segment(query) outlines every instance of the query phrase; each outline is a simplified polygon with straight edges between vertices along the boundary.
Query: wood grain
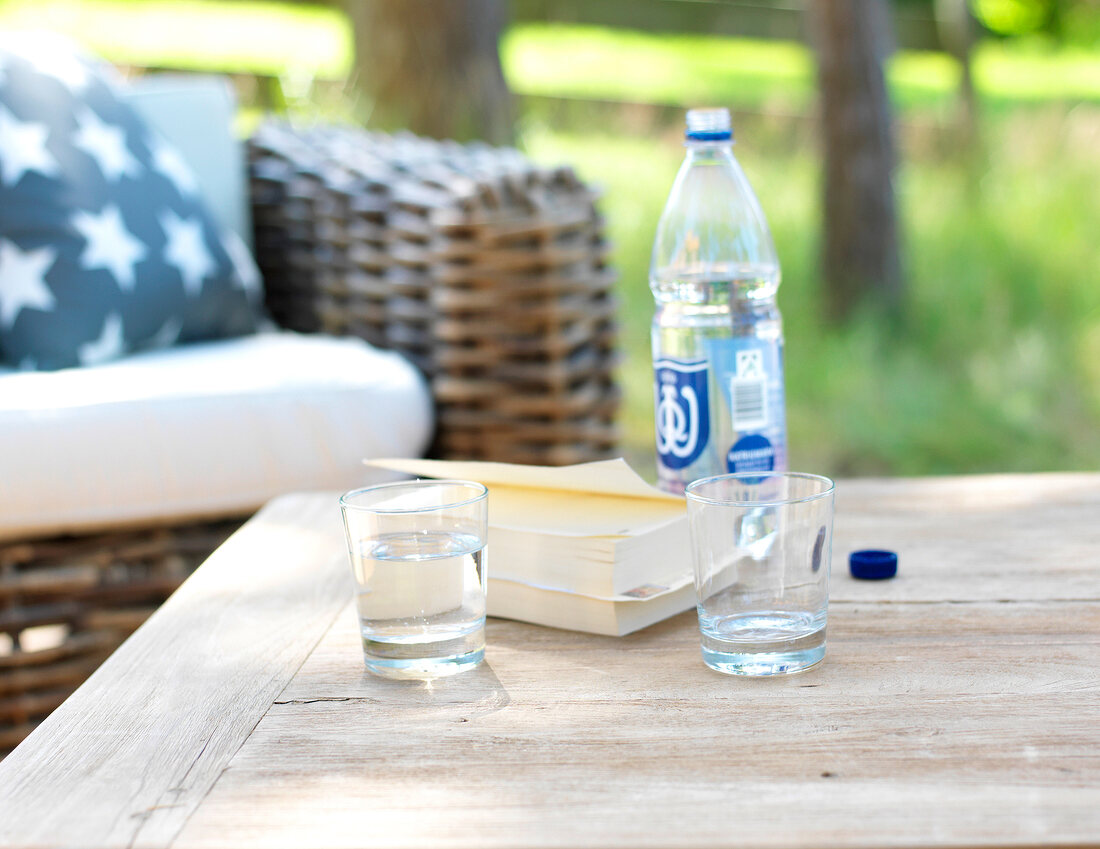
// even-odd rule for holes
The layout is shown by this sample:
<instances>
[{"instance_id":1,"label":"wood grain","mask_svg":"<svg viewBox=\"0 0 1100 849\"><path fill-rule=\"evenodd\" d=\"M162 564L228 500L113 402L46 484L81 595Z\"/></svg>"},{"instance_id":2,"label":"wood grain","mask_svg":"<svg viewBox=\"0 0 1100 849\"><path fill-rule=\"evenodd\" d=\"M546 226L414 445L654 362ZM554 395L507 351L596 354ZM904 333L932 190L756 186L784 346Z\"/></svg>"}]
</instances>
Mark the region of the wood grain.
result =
<instances>
[{"instance_id":1,"label":"wood grain","mask_svg":"<svg viewBox=\"0 0 1100 849\"><path fill-rule=\"evenodd\" d=\"M626 639L601 638L500 621L491 623L486 668L427 687L377 681L359 669L353 612L347 609L255 731L176 843L177 847L277 845L390 846L783 846L1091 844L1100 838L1100 758L1097 711L1100 700L1100 612L1096 605L1072 603L1003 605L870 605L841 602L832 608L828 657L823 667L801 676L767 680L728 679L703 667L691 613Z\"/></svg>"},{"instance_id":2,"label":"wood grain","mask_svg":"<svg viewBox=\"0 0 1100 849\"><path fill-rule=\"evenodd\" d=\"M201 593L187 586L157 615L164 634L141 632L114 657L102 685L79 692L0 768L0 845L104 844L126 831L116 824L148 810L152 828L129 828L139 844L173 846L626 847L1100 846L1100 474L844 482L839 485L827 661L805 674L775 679L733 679L708 670L700 659L695 614L685 614L625 638L599 637L491 619L486 664L474 672L428 684L383 682L364 673L353 609L338 578L345 568L339 528L325 518L323 496L287 501L255 531L250 547L220 554L199 572ZM245 593L228 579L254 547L285 549L286 528L314 537L289 558L332 589L310 598L300 577L257 580L251 633L290 639L264 620L299 618L296 661L279 660L291 647L250 657L244 677L228 664L204 671L177 660L171 677L153 668L169 634L191 634L200 614L176 602L191 591L191 606ZM894 548L902 556L898 579L858 583L847 576L846 553L867 546ZM143 700L162 710L198 691L219 703L157 722ZM13 803L34 811L6 822ZM195 756L207 740L216 754Z\"/></svg>"},{"instance_id":3,"label":"wood grain","mask_svg":"<svg viewBox=\"0 0 1100 849\"><path fill-rule=\"evenodd\" d=\"M292 497L273 502L218 549L202 568L59 709L0 765L0 845L166 846L207 793L228 762L348 600L350 583L335 497Z\"/></svg>"},{"instance_id":4,"label":"wood grain","mask_svg":"<svg viewBox=\"0 0 1100 849\"><path fill-rule=\"evenodd\" d=\"M1048 474L1044 475L1004 475L842 482L837 488L831 600L867 600L882 603L1068 600L1100 600L1100 474ZM899 577L885 582L854 581L848 576L847 553L860 548L888 548L899 552Z\"/></svg>"}]
</instances>

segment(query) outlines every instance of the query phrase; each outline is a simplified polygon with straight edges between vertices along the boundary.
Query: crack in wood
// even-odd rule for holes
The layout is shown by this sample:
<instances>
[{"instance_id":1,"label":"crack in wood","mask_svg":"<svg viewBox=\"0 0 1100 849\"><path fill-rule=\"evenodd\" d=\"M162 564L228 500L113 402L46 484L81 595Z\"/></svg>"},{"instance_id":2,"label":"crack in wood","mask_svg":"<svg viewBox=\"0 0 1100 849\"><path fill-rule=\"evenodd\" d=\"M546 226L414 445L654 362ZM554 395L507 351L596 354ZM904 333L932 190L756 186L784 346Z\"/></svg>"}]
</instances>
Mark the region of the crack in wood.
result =
<instances>
[{"instance_id":1,"label":"crack in wood","mask_svg":"<svg viewBox=\"0 0 1100 849\"><path fill-rule=\"evenodd\" d=\"M318 698L301 699L279 700L274 701L272 705L306 705L321 702L352 702L377 703L377 699L353 697L316 697Z\"/></svg>"}]
</instances>

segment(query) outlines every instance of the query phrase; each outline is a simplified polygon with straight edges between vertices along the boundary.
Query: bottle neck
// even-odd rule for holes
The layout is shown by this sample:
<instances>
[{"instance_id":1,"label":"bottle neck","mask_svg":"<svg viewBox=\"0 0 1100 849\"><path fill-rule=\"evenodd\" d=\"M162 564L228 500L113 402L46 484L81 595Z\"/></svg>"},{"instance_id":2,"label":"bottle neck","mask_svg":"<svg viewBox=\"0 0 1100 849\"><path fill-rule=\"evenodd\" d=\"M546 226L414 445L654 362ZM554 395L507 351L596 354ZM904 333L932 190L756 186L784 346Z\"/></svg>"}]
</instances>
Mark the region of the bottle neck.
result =
<instances>
[{"instance_id":1,"label":"bottle neck","mask_svg":"<svg viewBox=\"0 0 1100 849\"><path fill-rule=\"evenodd\" d=\"M732 140L709 141L689 139L685 141L686 159L693 164L708 164L719 161L733 160Z\"/></svg>"}]
</instances>

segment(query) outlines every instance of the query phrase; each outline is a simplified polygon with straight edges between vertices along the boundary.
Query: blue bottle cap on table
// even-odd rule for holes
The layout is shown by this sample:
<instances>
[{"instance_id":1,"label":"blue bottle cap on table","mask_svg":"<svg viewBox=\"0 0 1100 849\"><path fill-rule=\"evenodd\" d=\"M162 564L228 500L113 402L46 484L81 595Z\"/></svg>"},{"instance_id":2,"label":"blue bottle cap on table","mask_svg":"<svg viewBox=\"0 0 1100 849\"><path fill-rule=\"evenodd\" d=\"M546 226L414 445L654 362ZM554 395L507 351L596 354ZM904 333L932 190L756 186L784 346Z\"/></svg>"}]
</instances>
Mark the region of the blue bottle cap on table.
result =
<instances>
[{"instance_id":1,"label":"blue bottle cap on table","mask_svg":"<svg viewBox=\"0 0 1100 849\"><path fill-rule=\"evenodd\" d=\"M881 580L894 577L897 572L898 557L896 553L888 550L859 550L851 553L849 557L850 572L853 578L864 580Z\"/></svg>"}]
</instances>

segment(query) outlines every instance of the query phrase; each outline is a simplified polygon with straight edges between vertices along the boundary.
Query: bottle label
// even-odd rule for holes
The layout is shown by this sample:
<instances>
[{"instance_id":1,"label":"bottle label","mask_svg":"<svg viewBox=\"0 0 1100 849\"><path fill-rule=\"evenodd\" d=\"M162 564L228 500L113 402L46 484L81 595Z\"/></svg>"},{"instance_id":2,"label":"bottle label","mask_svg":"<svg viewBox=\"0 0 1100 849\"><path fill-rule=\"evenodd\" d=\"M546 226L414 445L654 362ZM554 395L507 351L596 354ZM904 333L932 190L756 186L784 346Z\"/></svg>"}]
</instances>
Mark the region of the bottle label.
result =
<instances>
[{"instance_id":1,"label":"bottle label","mask_svg":"<svg viewBox=\"0 0 1100 849\"><path fill-rule=\"evenodd\" d=\"M751 434L737 440L728 452L726 460L727 470L732 473L765 472L774 470L776 457L775 447L768 438L760 434Z\"/></svg>"},{"instance_id":2,"label":"bottle label","mask_svg":"<svg viewBox=\"0 0 1100 849\"><path fill-rule=\"evenodd\" d=\"M784 395L781 345L776 342L750 337L735 337L729 339L713 340L708 347L709 363L717 376L728 416L730 439L724 446L726 471L730 473L760 472L786 468Z\"/></svg>"},{"instance_id":3,"label":"bottle label","mask_svg":"<svg viewBox=\"0 0 1100 849\"><path fill-rule=\"evenodd\" d=\"M685 361L661 359L654 363L655 374L656 442L660 463L669 469L680 470L692 464L701 456L707 445L710 433L709 371L707 360Z\"/></svg>"}]
</instances>

